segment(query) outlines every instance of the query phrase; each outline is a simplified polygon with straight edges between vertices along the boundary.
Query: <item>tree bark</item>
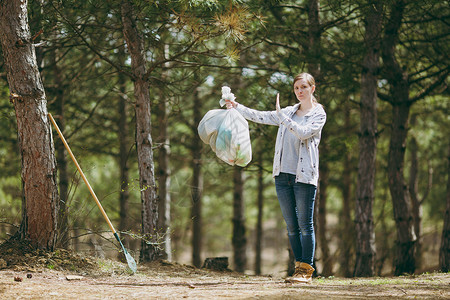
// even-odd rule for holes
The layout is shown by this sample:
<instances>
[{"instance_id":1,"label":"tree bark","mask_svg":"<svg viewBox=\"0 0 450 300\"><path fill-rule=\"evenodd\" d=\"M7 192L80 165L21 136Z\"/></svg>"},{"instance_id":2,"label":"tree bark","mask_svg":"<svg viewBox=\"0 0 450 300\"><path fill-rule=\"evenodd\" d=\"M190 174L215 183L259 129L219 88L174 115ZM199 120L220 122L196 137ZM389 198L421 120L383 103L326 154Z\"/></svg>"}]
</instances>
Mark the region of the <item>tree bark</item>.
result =
<instances>
[{"instance_id":1,"label":"tree bark","mask_svg":"<svg viewBox=\"0 0 450 300\"><path fill-rule=\"evenodd\" d=\"M160 258L171 260L171 249L170 226L170 204L171 200L169 191L170 185L170 167L169 163L170 153L170 140L168 132L168 125L169 107L164 92L164 88L162 85L159 91L161 91L158 108L158 123L159 133L158 142L162 144L159 148L158 159L158 166L157 170L158 178L158 187L159 185L158 194L159 203L158 220L158 233L163 243L161 246ZM168 75L166 70L162 72L161 79L164 81ZM163 52L164 53L168 52L168 45L166 50L165 48ZM165 67L169 67L167 63Z\"/></svg>"},{"instance_id":2,"label":"tree bark","mask_svg":"<svg viewBox=\"0 0 450 300\"><path fill-rule=\"evenodd\" d=\"M18 136L22 165L22 222L20 228L15 237L22 240L29 239L34 246L50 250L54 248L57 241L57 224L59 204L56 175L56 162L50 123L47 117L47 102L45 92L36 61L35 48L32 41L28 23L27 8L27 0L22 1L0 1L0 38L9 86L11 101L14 105L17 122Z\"/></svg>"},{"instance_id":3,"label":"tree bark","mask_svg":"<svg viewBox=\"0 0 450 300\"><path fill-rule=\"evenodd\" d=\"M369 1L365 14L366 30L364 38L367 51L364 58L361 79L360 127L358 176L357 193L355 209L356 235L356 256L354 276L359 277L368 277L374 275L374 266L376 253L375 246L375 240L374 225L372 209L374 198L374 188L376 157L377 131L377 81L379 69L380 36L383 12L382 4L378 1Z\"/></svg>"},{"instance_id":4,"label":"tree bark","mask_svg":"<svg viewBox=\"0 0 450 300\"><path fill-rule=\"evenodd\" d=\"M263 151L264 147L260 147L261 151L258 152L258 178L257 207L258 211L257 220L256 230L255 253L255 262L254 269L256 275L260 275L262 271L262 261L261 256L262 252L263 232L263 216L264 194L264 185L263 178L264 180L263 159Z\"/></svg>"},{"instance_id":5,"label":"tree bark","mask_svg":"<svg viewBox=\"0 0 450 300\"><path fill-rule=\"evenodd\" d=\"M246 249L247 244L246 233L245 221L244 198L243 193L244 189L243 168L236 166L234 168L233 183L234 183L233 206L233 216L232 220L233 226L233 234L232 241L234 256L234 267L235 271L240 272L245 272L247 260Z\"/></svg>"},{"instance_id":6,"label":"tree bark","mask_svg":"<svg viewBox=\"0 0 450 300\"><path fill-rule=\"evenodd\" d=\"M442 272L450 272L450 144L448 145L447 168L448 172L447 173L447 184L446 205L446 209L444 219L444 223L442 233L440 250L439 255L439 265Z\"/></svg>"},{"instance_id":7,"label":"tree bark","mask_svg":"<svg viewBox=\"0 0 450 300\"><path fill-rule=\"evenodd\" d=\"M69 178L67 168L67 159L65 146L58 137L55 141L56 155L58 170L60 203L59 212L59 245L64 248L67 249L69 245L70 236L69 231L67 203L69 191ZM55 88L55 97L57 100L55 103L55 117L58 121L58 125L62 133L64 133L65 127L65 102L66 102L62 74L57 61L58 53L57 49L55 49L51 58L53 67L53 72Z\"/></svg>"},{"instance_id":8,"label":"tree bark","mask_svg":"<svg viewBox=\"0 0 450 300\"><path fill-rule=\"evenodd\" d=\"M199 96L197 87L194 92L193 107L193 117L194 125L192 126L193 138L191 147L192 153L192 168L193 172L191 193L192 197L191 217L192 223L192 261L194 266L198 268L202 266L201 256L202 248L202 241L203 237L202 230L202 195L203 187L202 164L202 142L199 136L198 137L197 126L202 118L201 114L202 100Z\"/></svg>"},{"instance_id":9,"label":"tree bark","mask_svg":"<svg viewBox=\"0 0 450 300\"><path fill-rule=\"evenodd\" d=\"M355 234L354 225L352 218L352 213L353 209L352 202L352 176L353 170L351 162L351 158L352 156L350 151L346 151L343 163L342 186L341 188L343 200L342 209L340 216L340 242L340 272L346 277L351 277L353 273L352 270L352 262L354 259L354 244L355 240L354 238ZM348 108L345 112L345 132L346 136L350 136L353 134L350 129L350 111Z\"/></svg>"},{"instance_id":10,"label":"tree bark","mask_svg":"<svg viewBox=\"0 0 450 300\"><path fill-rule=\"evenodd\" d=\"M136 122L136 146L138 158L140 188L141 190L142 214L142 233L144 237L141 243L140 261L153 261L159 257L159 242L155 233L157 229L158 217L158 203L154 171L154 166L151 131L151 111L150 104L149 85L146 78L146 63L143 46L143 40L137 28L136 19L133 6L130 1L122 1L121 9L123 28L123 34L126 41L131 58L131 69L133 74Z\"/></svg>"},{"instance_id":11,"label":"tree bark","mask_svg":"<svg viewBox=\"0 0 450 300\"><path fill-rule=\"evenodd\" d=\"M413 219L411 202L406 184L405 184L403 172L404 163L405 145L408 125L409 105L406 104L402 105L393 105L393 118L389 152L389 165L388 174L390 191L393 202L394 217L397 229L396 254L394 265L394 275L401 275L405 273L413 274L416 268L415 263L415 247L416 239Z\"/></svg>"},{"instance_id":12,"label":"tree bark","mask_svg":"<svg viewBox=\"0 0 450 300\"><path fill-rule=\"evenodd\" d=\"M377 242L377 258L375 264L375 272L376 270L375 276L382 276L382 272L384 268L385 262L388 260L392 253L389 238L390 229L387 220L387 204L389 196L389 192L388 189L382 189L381 203L377 204L382 208L378 216L379 222L379 227L380 235L384 237Z\"/></svg>"},{"instance_id":13,"label":"tree bark","mask_svg":"<svg viewBox=\"0 0 450 300\"><path fill-rule=\"evenodd\" d=\"M405 182L403 172L406 140L408 129L408 123L410 107L412 103L409 99L409 91L408 74L402 68L397 61L395 55L395 49L399 39L399 31L403 18L403 13L406 5L406 1L396 1L391 4L390 18L385 28L385 34L382 46L382 55L387 78L390 85L390 89L392 109L392 117L388 164L388 171L389 187L393 203L394 216L397 230L396 255L394 262L394 275L401 275L404 273L414 273L416 268L415 259L415 247L416 241L410 196Z\"/></svg>"},{"instance_id":14,"label":"tree bark","mask_svg":"<svg viewBox=\"0 0 450 300\"><path fill-rule=\"evenodd\" d=\"M119 91L117 107L118 117L119 115L118 124L118 132L119 154L118 160L119 166L120 192L119 190L119 225L118 227L119 231L123 232L131 229L128 221L129 217L128 213L129 207L129 173L128 160L130 144L129 138L128 109L128 99L126 93L127 77L122 73L118 73L118 87ZM126 55L123 47L120 47L118 55L121 65L125 62ZM129 249L129 239L127 236L121 235L122 240Z\"/></svg>"},{"instance_id":15,"label":"tree bark","mask_svg":"<svg viewBox=\"0 0 450 300\"><path fill-rule=\"evenodd\" d=\"M317 82L321 81L320 67L321 59L321 54L322 50L321 45L321 39L322 29L320 21L320 0L308 0L307 6L308 14L308 30L309 44L307 44L308 62L308 69L311 73Z\"/></svg>"},{"instance_id":16,"label":"tree bark","mask_svg":"<svg viewBox=\"0 0 450 300\"><path fill-rule=\"evenodd\" d=\"M327 228L327 223L326 219L327 213L326 205L327 199L327 192L329 172L328 163L322 160L319 166L320 170L320 182L318 190L318 195L316 198L316 204L318 208L318 212L317 216L318 222L317 231L323 266L321 273L322 276L331 276L333 273L333 259L330 253L329 243L326 236ZM327 136L326 132L322 132L321 150L319 150L323 153L327 153L328 149L327 144L322 142L324 139L327 140L326 136Z\"/></svg>"},{"instance_id":17,"label":"tree bark","mask_svg":"<svg viewBox=\"0 0 450 300\"><path fill-rule=\"evenodd\" d=\"M412 136L410 144L411 162L410 170L409 175L410 175L409 182L409 192L411 197L412 209L414 220L414 228L417 241L416 242L416 268L420 269L422 265L422 259L423 255L422 250L422 221L423 213L422 204L426 197L431 184L432 172L428 172L429 178L427 188L423 196L422 201L419 197L419 175L419 170L418 145L416 137ZM414 125L416 116L413 114L411 121L411 125Z\"/></svg>"}]
</instances>

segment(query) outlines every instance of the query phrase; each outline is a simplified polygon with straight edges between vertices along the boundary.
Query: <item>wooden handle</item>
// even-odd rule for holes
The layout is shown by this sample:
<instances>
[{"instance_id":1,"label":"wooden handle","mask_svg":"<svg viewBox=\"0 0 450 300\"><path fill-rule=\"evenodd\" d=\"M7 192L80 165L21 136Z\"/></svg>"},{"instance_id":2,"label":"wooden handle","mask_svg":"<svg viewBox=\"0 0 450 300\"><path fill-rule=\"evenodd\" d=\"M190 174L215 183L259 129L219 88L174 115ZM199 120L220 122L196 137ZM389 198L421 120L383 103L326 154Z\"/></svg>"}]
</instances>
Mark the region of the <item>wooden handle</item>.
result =
<instances>
[{"instance_id":1,"label":"wooden handle","mask_svg":"<svg viewBox=\"0 0 450 300\"><path fill-rule=\"evenodd\" d=\"M115 234L116 232L112 224L102 206L95 193L91 187L81 168L78 163L70 148L63 135L55 121L50 113L48 113L48 115L57 132L63 143L68 152L76 166L81 176L88 188L92 196L96 202L103 216L104 217L113 233Z\"/></svg>"}]
</instances>

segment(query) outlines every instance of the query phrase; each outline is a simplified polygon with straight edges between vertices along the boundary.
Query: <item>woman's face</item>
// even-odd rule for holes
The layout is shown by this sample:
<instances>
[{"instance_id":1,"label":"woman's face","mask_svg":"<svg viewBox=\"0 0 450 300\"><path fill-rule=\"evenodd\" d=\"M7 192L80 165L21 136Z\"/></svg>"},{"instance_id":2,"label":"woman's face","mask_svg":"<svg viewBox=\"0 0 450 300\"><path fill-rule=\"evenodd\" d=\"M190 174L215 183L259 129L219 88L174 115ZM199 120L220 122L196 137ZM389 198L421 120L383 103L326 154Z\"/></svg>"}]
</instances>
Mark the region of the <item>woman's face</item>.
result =
<instances>
[{"instance_id":1,"label":"woman's face","mask_svg":"<svg viewBox=\"0 0 450 300\"><path fill-rule=\"evenodd\" d=\"M297 80L294 84L294 92L297 98L300 102L307 100L311 100L311 97L315 89L315 85L311 86L305 79L299 79L301 80Z\"/></svg>"}]
</instances>

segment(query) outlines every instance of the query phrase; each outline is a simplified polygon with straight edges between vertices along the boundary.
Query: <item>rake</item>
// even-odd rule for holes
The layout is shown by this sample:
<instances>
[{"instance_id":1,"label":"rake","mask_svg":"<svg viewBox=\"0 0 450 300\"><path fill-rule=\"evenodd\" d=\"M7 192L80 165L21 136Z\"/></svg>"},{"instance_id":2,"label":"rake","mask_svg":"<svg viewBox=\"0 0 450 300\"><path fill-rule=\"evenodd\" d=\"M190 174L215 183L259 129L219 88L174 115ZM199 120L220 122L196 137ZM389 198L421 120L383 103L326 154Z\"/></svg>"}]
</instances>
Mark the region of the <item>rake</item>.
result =
<instances>
[{"instance_id":1,"label":"rake","mask_svg":"<svg viewBox=\"0 0 450 300\"><path fill-rule=\"evenodd\" d=\"M90 192L101 212L104 218L107 222L117 241L119 242L127 261L129 267L132 272L136 274L137 266L135 261L133 258L128 252L122 243L115 229L102 206L95 193L89 183L81 168L71 150L63 135L55 121L49 112L48 115L57 132L78 170L81 176L88 188Z\"/></svg>"}]
</instances>

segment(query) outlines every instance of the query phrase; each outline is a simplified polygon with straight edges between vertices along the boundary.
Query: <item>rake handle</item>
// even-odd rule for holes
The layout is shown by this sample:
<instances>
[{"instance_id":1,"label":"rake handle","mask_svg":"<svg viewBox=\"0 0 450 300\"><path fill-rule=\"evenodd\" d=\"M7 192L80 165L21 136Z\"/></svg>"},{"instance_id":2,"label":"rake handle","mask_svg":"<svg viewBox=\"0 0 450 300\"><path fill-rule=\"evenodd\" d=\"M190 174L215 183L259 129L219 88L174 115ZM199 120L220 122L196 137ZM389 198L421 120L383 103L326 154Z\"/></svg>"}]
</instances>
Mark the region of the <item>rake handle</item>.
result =
<instances>
[{"instance_id":1,"label":"rake handle","mask_svg":"<svg viewBox=\"0 0 450 300\"><path fill-rule=\"evenodd\" d=\"M58 126L50 113L48 113L48 115L57 132L62 141L70 156L77 168L83 180L88 188L90 192L101 212L108 224L113 233L113 234L118 235L117 234L111 222L101 204L92 188L89 183L81 168L71 150L68 144Z\"/></svg>"}]
</instances>

